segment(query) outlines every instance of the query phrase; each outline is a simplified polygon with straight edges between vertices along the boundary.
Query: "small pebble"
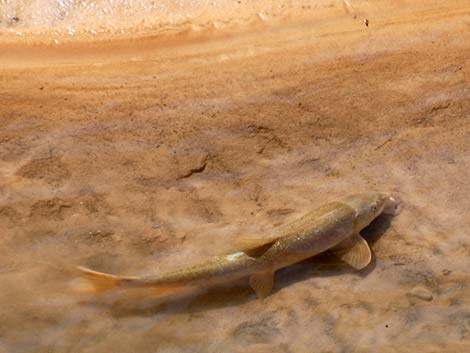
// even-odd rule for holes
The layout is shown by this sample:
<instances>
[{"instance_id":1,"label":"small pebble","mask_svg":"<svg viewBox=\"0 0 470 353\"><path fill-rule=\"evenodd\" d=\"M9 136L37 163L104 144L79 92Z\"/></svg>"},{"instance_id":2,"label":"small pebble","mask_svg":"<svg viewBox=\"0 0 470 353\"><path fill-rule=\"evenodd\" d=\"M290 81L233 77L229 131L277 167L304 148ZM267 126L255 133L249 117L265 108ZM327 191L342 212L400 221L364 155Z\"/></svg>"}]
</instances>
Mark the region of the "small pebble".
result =
<instances>
[{"instance_id":1,"label":"small pebble","mask_svg":"<svg viewBox=\"0 0 470 353\"><path fill-rule=\"evenodd\" d=\"M416 287L414 287L409 293L410 296L423 300L427 301L431 301L433 299L433 295L432 294L428 289L418 286Z\"/></svg>"}]
</instances>

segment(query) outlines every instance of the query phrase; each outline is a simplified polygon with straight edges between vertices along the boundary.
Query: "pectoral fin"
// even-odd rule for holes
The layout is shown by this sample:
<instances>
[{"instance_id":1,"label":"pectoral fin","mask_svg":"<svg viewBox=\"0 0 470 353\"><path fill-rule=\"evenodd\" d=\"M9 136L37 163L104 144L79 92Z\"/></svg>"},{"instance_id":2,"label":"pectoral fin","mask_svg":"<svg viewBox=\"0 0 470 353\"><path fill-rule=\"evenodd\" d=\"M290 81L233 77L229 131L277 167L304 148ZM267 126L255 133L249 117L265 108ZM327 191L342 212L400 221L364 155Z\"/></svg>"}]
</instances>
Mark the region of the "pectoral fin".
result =
<instances>
[{"instance_id":1,"label":"pectoral fin","mask_svg":"<svg viewBox=\"0 0 470 353\"><path fill-rule=\"evenodd\" d=\"M356 270L360 270L364 268L371 262L372 256L370 248L365 239L359 234L354 234L354 235L345 240L335 247L333 250L336 256Z\"/></svg>"},{"instance_id":2,"label":"pectoral fin","mask_svg":"<svg viewBox=\"0 0 470 353\"><path fill-rule=\"evenodd\" d=\"M267 272L262 272L251 275L249 281L250 285L257 295L259 299L264 299L269 295L272 290L274 283L274 275L272 271L265 271Z\"/></svg>"}]
</instances>

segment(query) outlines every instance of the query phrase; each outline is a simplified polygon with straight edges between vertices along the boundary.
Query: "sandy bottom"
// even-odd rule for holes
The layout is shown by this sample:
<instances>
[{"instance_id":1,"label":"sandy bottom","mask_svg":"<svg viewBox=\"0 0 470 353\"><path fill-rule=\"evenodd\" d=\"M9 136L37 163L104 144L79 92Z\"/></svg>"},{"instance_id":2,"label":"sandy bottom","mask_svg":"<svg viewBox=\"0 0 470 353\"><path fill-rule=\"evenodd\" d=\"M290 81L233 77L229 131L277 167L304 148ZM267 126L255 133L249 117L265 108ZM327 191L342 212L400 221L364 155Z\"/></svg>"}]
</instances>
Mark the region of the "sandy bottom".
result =
<instances>
[{"instance_id":1,"label":"sandy bottom","mask_svg":"<svg viewBox=\"0 0 470 353\"><path fill-rule=\"evenodd\" d=\"M155 39L131 42L121 48L108 45L84 47L78 60L66 48L33 48L3 52L0 80L0 352L411 352L466 352L470 351L470 40L470 6L464 1L393 1L381 1L369 15L369 28L333 6L324 20L298 23L216 38L164 46ZM374 248L374 264L357 274L327 256L278 271L273 295L260 302L243 281L195 295L163 301L137 291L95 296L71 292L75 264L122 274L158 273L225 252L238 237L268 235L273 228L345 193L372 189L393 190L402 202L402 212L394 218L381 218L363 233Z\"/></svg>"}]
</instances>

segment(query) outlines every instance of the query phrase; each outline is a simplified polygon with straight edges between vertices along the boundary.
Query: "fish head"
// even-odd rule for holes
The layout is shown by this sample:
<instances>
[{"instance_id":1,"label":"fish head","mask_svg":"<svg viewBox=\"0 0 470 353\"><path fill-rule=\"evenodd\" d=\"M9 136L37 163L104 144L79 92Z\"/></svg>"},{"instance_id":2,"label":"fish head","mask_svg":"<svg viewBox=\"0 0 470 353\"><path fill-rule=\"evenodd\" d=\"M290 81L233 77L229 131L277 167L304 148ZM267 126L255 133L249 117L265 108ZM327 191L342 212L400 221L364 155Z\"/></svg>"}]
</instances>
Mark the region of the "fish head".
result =
<instances>
[{"instance_id":1,"label":"fish head","mask_svg":"<svg viewBox=\"0 0 470 353\"><path fill-rule=\"evenodd\" d=\"M366 192L348 196L342 200L344 203L353 208L356 213L356 226L358 231L366 227L376 218L383 213L395 215L397 213L398 205L398 201L388 193L384 192Z\"/></svg>"}]
</instances>

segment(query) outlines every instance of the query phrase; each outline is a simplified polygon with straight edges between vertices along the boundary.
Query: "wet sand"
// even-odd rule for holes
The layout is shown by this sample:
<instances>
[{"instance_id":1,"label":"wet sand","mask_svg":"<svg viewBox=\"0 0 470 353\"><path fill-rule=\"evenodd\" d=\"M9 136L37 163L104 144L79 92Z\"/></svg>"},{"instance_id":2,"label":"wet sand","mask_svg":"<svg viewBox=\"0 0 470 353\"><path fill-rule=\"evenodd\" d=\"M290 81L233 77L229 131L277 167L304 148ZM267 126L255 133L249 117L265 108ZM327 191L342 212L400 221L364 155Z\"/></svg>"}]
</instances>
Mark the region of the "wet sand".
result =
<instances>
[{"instance_id":1,"label":"wet sand","mask_svg":"<svg viewBox=\"0 0 470 353\"><path fill-rule=\"evenodd\" d=\"M336 4L307 19L226 31L145 37L131 40L66 43L60 46L4 41L0 65L0 352L223 352L467 352L470 348L470 233L470 98L470 5L465 1L381 1L357 8L369 18L369 27L348 15ZM238 237L261 237L277 226L344 194L371 189L392 190L402 202L402 212L394 218L381 218L364 232L374 251L373 264L358 274L326 255L276 273L274 294L259 302L244 281L195 295L163 302L137 291L95 296L71 292L75 264L120 274L159 273L225 252Z\"/></svg>"}]
</instances>

